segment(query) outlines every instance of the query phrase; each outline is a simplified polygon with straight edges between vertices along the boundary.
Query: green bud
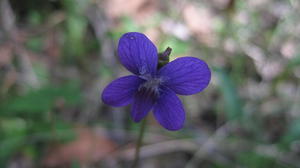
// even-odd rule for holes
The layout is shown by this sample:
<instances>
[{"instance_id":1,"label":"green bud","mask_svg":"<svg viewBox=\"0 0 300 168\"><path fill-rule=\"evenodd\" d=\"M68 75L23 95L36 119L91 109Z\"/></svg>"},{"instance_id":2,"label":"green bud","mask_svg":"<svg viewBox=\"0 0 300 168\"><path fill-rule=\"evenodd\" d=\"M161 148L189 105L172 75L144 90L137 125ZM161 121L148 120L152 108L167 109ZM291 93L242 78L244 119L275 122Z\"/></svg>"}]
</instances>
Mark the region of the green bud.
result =
<instances>
[{"instance_id":1,"label":"green bud","mask_svg":"<svg viewBox=\"0 0 300 168\"><path fill-rule=\"evenodd\" d=\"M159 69L168 63L169 63L170 59L169 60L170 53L171 55L172 48L168 47L167 48L164 52L158 53L158 69Z\"/></svg>"}]
</instances>

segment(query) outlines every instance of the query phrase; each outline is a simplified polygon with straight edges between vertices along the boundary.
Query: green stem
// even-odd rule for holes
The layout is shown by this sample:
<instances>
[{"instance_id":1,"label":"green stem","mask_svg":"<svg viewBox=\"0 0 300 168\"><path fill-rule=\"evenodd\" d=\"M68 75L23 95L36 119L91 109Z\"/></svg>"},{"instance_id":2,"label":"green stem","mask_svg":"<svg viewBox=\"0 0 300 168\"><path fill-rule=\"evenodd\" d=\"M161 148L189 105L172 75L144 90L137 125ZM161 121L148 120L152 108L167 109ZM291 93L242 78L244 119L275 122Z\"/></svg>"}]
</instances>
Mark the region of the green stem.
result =
<instances>
[{"instance_id":1,"label":"green stem","mask_svg":"<svg viewBox=\"0 0 300 168\"><path fill-rule=\"evenodd\" d=\"M134 168L138 167L139 162L140 158L140 149L142 145L142 142L144 135L146 124L146 118L142 120L141 126L139 132L138 140L136 145L135 152L134 162L133 163L132 168Z\"/></svg>"}]
</instances>

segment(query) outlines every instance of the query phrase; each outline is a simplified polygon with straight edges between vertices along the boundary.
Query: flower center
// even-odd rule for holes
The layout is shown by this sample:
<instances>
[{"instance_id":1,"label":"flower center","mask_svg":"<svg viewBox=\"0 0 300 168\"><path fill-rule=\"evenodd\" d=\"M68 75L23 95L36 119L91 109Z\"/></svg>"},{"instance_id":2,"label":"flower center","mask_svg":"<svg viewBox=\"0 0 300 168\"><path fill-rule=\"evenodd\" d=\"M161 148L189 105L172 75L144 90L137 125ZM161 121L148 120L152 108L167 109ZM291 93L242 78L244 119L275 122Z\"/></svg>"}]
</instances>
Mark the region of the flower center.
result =
<instances>
[{"instance_id":1,"label":"flower center","mask_svg":"<svg viewBox=\"0 0 300 168\"><path fill-rule=\"evenodd\" d=\"M146 80L147 81L143 83L139 88L139 90L144 89L149 90L147 91L153 92L151 93L157 96L159 95L160 88L159 87L162 82L162 79L161 78L157 78L149 77L151 78L147 78Z\"/></svg>"}]
</instances>

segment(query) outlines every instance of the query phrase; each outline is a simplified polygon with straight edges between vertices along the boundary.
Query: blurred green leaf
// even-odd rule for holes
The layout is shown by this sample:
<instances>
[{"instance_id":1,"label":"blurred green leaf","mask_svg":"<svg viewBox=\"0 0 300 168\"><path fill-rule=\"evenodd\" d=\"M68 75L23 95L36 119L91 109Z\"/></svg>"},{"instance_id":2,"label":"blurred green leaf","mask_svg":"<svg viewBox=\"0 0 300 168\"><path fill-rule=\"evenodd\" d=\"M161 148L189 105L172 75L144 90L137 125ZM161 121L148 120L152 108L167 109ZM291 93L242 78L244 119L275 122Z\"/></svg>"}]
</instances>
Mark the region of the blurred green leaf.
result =
<instances>
[{"instance_id":1,"label":"blurred green leaf","mask_svg":"<svg viewBox=\"0 0 300 168\"><path fill-rule=\"evenodd\" d=\"M35 114L42 113L43 113L47 112L53 108L57 100L63 100L66 104L67 105L73 105L79 102L80 98L80 91L79 87L73 84L69 84L69 85L62 86L60 87L48 86L37 90L33 90L22 96L12 98L2 103L4 104L0 104L0 113L11 116L12 115L18 115L23 114L27 116L29 115L33 117L40 117Z\"/></svg>"},{"instance_id":2,"label":"blurred green leaf","mask_svg":"<svg viewBox=\"0 0 300 168\"><path fill-rule=\"evenodd\" d=\"M236 89L235 85L229 75L226 71L220 68L214 68L214 72L215 72L218 78L218 85L220 90L225 104L225 108L226 116L228 120L234 120L239 119L242 115L242 104L239 96Z\"/></svg>"},{"instance_id":3,"label":"blurred green leaf","mask_svg":"<svg viewBox=\"0 0 300 168\"><path fill-rule=\"evenodd\" d=\"M7 160L11 155L17 151L19 151L20 147L21 147L25 144L26 140L26 136L24 135L17 135L15 136L7 137L1 140L0 145L0 166L3 167L8 160Z\"/></svg>"},{"instance_id":4,"label":"blurred green leaf","mask_svg":"<svg viewBox=\"0 0 300 168\"><path fill-rule=\"evenodd\" d=\"M26 41L26 46L30 49L36 52L41 52L43 49L43 39L40 37L33 37L35 38L31 38Z\"/></svg>"},{"instance_id":5,"label":"blurred green leaf","mask_svg":"<svg viewBox=\"0 0 300 168\"><path fill-rule=\"evenodd\" d=\"M123 30L122 34L128 32L133 32L133 31L137 32L141 32L142 30L140 26L136 23L135 22L131 17L125 16L126 17L122 17L122 32Z\"/></svg>"},{"instance_id":6,"label":"blurred green leaf","mask_svg":"<svg viewBox=\"0 0 300 168\"><path fill-rule=\"evenodd\" d=\"M76 0L63 0L62 2L66 10L67 14L65 25L66 30L65 39L64 49L66 53L66 56L67 62L71 62L77 60L72 57L84 56L83 55L85 50L85 46L83 41L86 34L87 28L87 20L84 16L84 11L89 2L88 0L84 1Z\"/></svg>"},{"instance_id":7,"label":"blurred green leaf","mask_svg":"<svg viewBox=\"0 0 300 168\"><path fill-rule=\"evenodd\" d=\"M33 65L33 69L38 79L38 81L39 81L43 84L45 85L46 84L49 82L49 73L47 67L43 64L36 63L34 64Z\"/></svg>"},{"instance_id":8,"label":"blurred green leaf","mask_svg":"<svg viewBox=\"0 0 300 168\"><path fill-rule=\"evenodd\" d=\"M291 68L293 68L300 65L300 51L297 55L296 53L296 56L291 59L288 63L288 67Z\"/></svg>"},{"instance_id":9,"label":"blurred green leaf","mask_svg":"<svg viewBox=\"0 0 300 168\"><path fill-rule=\"evenodd\" d=\"M114 30L108 32L107 35L115 41L117 42L120 37L125 33L130 32L143 32L143 31L142 27L137 24L131 17L127 16L123 16L119 19L121 19L121 26L118 28Z\"/></svg>"},{"instance_id":10,"label":"blurred green leaf","mask_svg":"<svg viewBox=\"0 0 300 168\"><path fill-rule=\"evenodd\" d=\"M72 161L71 166L71 168L80 168L80 163L77 161Z\"/></svg>"},{"instance_id":11,"label":"blurred green leaf","mask_svg":"<svg viewBox=\"0 0 300 168\"><path fill-rule=\"evenodd\" d=\"M13 119L7 118L2 118L4 119L0 119L0 127L2 136L7 137L14 136L25 135L27 128L27 124L25 120L20 118L11 118Z\"/></svg>"},{"instance_id":12,"label":"blurred green leaf","mask_svg":"<svg viewBox=\"0 0 300 168\"><path fill-rule=\"evenodd\" d=\"M28 136L28 140L32 143L40 142L55 141L64 142L72 140L75 136L75 133L71 124L61 120L57 119L54 119L50 122L32 122L31 125L31 130L32 134Z\"/></svg>"},{"instance_id":13,"label":"blurred green leaf","mask_svg":"<svg viewBox=\"0 0 300 168\"><path fill-rule=\"evenodd\" d=\"M0 134L1 132L0 139L0 167L5 167L5 164L7 160L11 155L17 151L19 151L19 148L23 146L24 145L26 141L26 137L28 128L26 123L25 120L19 118L11 119L7 118L3 118L1 119L0 120Z\"/></svg>"},{"instance_id":14,"label":"blurred green leaf","mask_svg":"<svg viewBox=\"0 0 300 168\"><path fill-rule=\"evenodd\" d=\"M287 168L287 166L282 165L284 164L279 164L275 158L273 158L261 155L251 151L247 152L242 152L238 154L238 162L242 167L253 168Z\"/></svg>"},{"instance_id":15,"label":"blurred green leaf","mask_svg":"<svg viewBox=\"0 0 300 168\"><path fill-rule=\"evenodd\" d=\"M288 148L289 148L289 145L294 141L298 141L300 138L300 119L297 119L295 120L289 124L288 128L285 134L282 138L280 143L281 147Z\"/></svg>"},{"instance_id":16,"label":"blurred green leaf","mask_svg":"<svg viewBox=\"0 0 300 168\"><path fill-rule=\"evenodd\" d=\"M30 11L28 18L28 21L33 25L38 25L42 23L42 17L40 13L37 11L34 10Z\"/></svg>"}]
</instances>

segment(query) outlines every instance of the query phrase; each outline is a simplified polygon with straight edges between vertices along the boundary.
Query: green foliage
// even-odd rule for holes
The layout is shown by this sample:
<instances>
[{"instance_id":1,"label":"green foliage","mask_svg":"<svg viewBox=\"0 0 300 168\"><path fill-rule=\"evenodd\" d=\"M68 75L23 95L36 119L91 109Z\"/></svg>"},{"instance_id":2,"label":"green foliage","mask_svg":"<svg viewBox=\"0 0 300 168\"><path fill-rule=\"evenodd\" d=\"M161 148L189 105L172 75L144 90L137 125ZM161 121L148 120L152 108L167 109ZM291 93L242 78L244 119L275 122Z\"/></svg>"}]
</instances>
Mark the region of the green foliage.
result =
<instances>
[{"instance_id":1,"label":"green foliage","mask_svg":"<svg viewBox=\"0 0 300 168\"><path fill-rule=\"evenodd\" d=\"M69 0L63 0L63 5L66 10L67 17L65 23L66 34L65 37L65 43L64 48L66 56L66 60L67 62L71 62L77 59L77 57L81 57L83 56L85 51L85 46L81 44L85 36L87 27L87 20L84 16L84 12L86 5L88 1L81 1L73 0L75 1Z\"/></svg>"},{"instance_id":2,"label":"green foliage","mask_svg":"<svg viewBox=\"0 0 300 168\"><path fill-rule=\"evenodd\" d=\"M281 164L279 164L275 158L268 157L251 151L243 153L241 153L239 154L238 159L239 164L243 167L252 168L264 168L268 167L277 168L286 168L288 167Z\"/></svg>"},{"instance_id":3,"label":"green foliage","mask_svg":"<svg viewBox=\"0 0 300 168\"><path fill-rule=\"evenodd\" d=\"M74 84L67 84L59 87L49 86L43 87L37 90L32 90L23 95L9 98L0 104L0 152L0 166L3 167L6 163L7 159L17 152L30 149L32 150L34 155L38 156L39 151L43 149L35 144L45 144L50 141L64 141L71 140L74 136L71 125L68 123L60 119L56 119L56 115L54 112L57 101L62 101L65 106L72 106L77 105L80 101L80 92L79 87Z\"/></svg>"},{"instance_id":4,"label":"green foliage","mask_svg":"<svg viewBox=\"0 0 300 168\"><path fill-rule=\"evenodd\" d=\"M1 118L0 121L0 134L1 132L0 139L0 166L4 167L6 160L15 152L16 152L24 145L26 137L27 129L26 121L22 119L18 118L8 119L10 118Z\"/></svg>"},{"instance_id":5,"label":"green foliage","mask_svg":"<svg viewBox=\"0 0 300 168\"><path fill-rule=\"evenodd\" d=\"M40 37L34 37L36 38L32 38L27 41L26 44L27 47L32 50L38 52L42 50L43 39Z\"/></svg>"},{"instance_id":6,"label":"green foliage","mask_svg":"<svg viewBox=\"0 0 300 168\"><path fill-rule=\"evenodd\" d=\"M289 124L289 126L285 134L282 138L279 145L284 149L288 149L289 148L291 143L295 141L298 141L300 138L300 119L297 119L295 120Z\"/></svg>"},{"instance_id":7,"label":"green foliage","mask_svg":"<svg viewBox=\"0 0 300 168\"><path fill-rule=\"evenodd\" d=\"M0 145L0 151L1 149L0 158L0 165L1 167L5 167L5 165L9 158L16 152L20 151L21 148L24 144L25 146L25 136L19 135L17 136L12 136L4 138L0 138L2 139Z\"/></svg>"},{"instance_id":8,"label":"green foliage","mask_svg":"<svg viewBox=\"0 0 300 168\"><path fill-rule=\"evenodd\" d=\"M197 58L199 54L213 69L211 85L200 96L199 105L184 103L188 114L191 108L193 120L186 120L185 128L176 132L171 132L150 126L157 121L149 121L149 127L150 143L178 139L187 140L197 144L212 147L210 151L221 151L216 158L205 162L201 167L227 168L231 167L260 168L287 168L281 161L253 150L261 144L294 156L299 157L300 121L295 115L299 110L299 70L300 62L299 41L296 28L299 21L297 0L281 1L267 1L259 2L231 0L225 2L205 1L163 1L155 4L138 0L134 3L114 4L119 6L114 9L105 9L105 4L114 1L70 0L11 0L13 17L8 17L10 12L4 12L6 17L0 16L9 24L13 24L11 18L16 18L14 37L6 38L7 32L0 31L0 167L7 167L6 163L13 160L15 156L25 155L36 163L41 162L47 146L61 142L66 142L74 138L74 128L83 115L86 126L94 123L110 132L116 132L116 124L126 139L133 140L132 134L137 132L139 125L128 119L128 115L112 117L112 109L100 103L94 109L95 102L100 101L100 90L113 76L125 73L119 71L120 65L117 58L108 58L103 51L117 54L116 47L118 40L124 32L154 32L159 53L168 47L172 47L171 60L179 56L185 56L189 53ZM170 21L184 26L184 31L188 31L191 36L187 41L179 39L164 29L165 23ZM33 72L41 88L24 91L21 82L27 71L20 68L21 64ZM94 23L104 24L108 29L103 39L95 36ZM93 21L86 16L91 6L103 15L106 19ZM173 153L179 153L184 164L190 158L190 154L175 151L169 154L174 161ZM30 65L21 61L22 52L15 50L20 47L28 57ZM80 167L80 162L74 160L69 167ZM85 112L91 111L96 114L92 120ZM106 64L108 60L117 64L112 68ZM12 51L5 45L13 40ZM229 127L224 130L218 130L222 123ZM110 16L111 10L121 17ZM286 162L294 163L292 158L287 158ZM199 25L199 29L194 25L190 26L192 22ZM153 160L165 160L156 156ZM96 89L99 93L89 93ZM140 18L151 13L150 17ZM274 102L281 104L275 107ZM235 144L236 148L232 148L231 144ZM96 100L90 100L97 95ZM277 117L279 112L282 119ZM102 41L109 42L102 45ZM130 12L126 13L127 6ZM218 145L227 143L231 145ZM123 111L129 111L126 107Z\"/></svg>"},{"instance_id":9,"label":"green foliage","mask_svg":"<svg viewBox=\"0 0 300 168\"><path fill-rule=\"evenodd\" d=\"M290 68L294 68L300 65L300 51L299 53L294 56L296 57L294 57L289 61L288 66Z\"/></svg>"},{"instance_id":10,"label":"green foliage","mask_svg":"<svg viewBox=\"0 0 300 168\"><path fill-rule=\"evenodd\" d=\"M2 115L9 116L20 115L24 115L28 117L39 117L38 113L42 113L41 114L53 109L55 105L55 102L61 99L68 105L73 105L79 102L80 98L80 94L78 86L71 84L59 87L49 86L37 90L33 90L23 95L19 96L10 98L1 103L0 108Z\"/></svg>"},{"instance_id":11,"label":"green foliage","mask_svg":"<svg viewBox=\"0 0 300 168\"><path fill-rule=\"evenodd\" d=\"M229 121L239 119L242 115L242 103L236 89L236 87L233 82L233 81L230 77L226 71L220 68L215 68L214 71L218 78L218 85L222 95L225 107L226 116Z\"/></svg>"},{"instance_id":12,"label":"green foliage","mask_svg":"<svg viewBox=\"0 0 300 168\"><path fill-rule=\"evenodd\" d=\"M188 43L185 42L174 37L167 37L166 40L161 43L158 48L160 52L166 51L164 50L168 47L170 47L172 48L172 52L171 53L170 58L175 58L179 56L183 56L181 55L186 54L189 48L189 47ZM185 56L187 55L183 55Z\"/></svg>"},{"instance_id":13,"label":"green foliage","mask_svg":"<svg viewBox=\"0 0 300 168\"><path fill-rule=\"evenodd\" d=\"M29 151L33 157L40 157L39 154L43 148L42 146L51 142L61 142L68 141L73 139L75 135L72 126L68 123L64 121L58 120L55 121L39 120L32 121L19 118L7 119L9 118L4 118L0 120L1 123L0 128L1 135L0 138L1 139L0 144L0 151L1 149L0 158L0 166L3 167L11 156L18 152L24 152Z\"/></svg>"}]
</instances>

